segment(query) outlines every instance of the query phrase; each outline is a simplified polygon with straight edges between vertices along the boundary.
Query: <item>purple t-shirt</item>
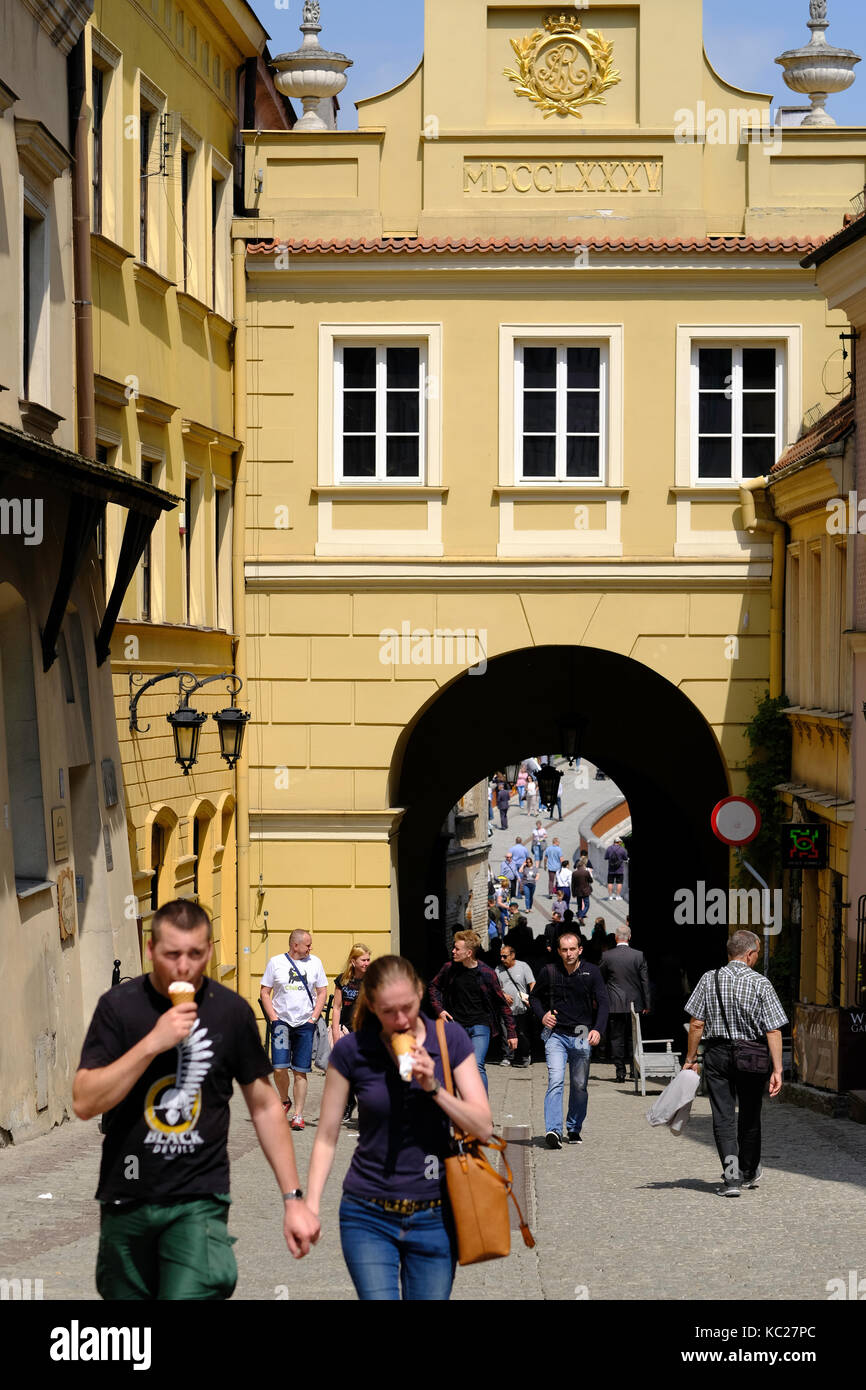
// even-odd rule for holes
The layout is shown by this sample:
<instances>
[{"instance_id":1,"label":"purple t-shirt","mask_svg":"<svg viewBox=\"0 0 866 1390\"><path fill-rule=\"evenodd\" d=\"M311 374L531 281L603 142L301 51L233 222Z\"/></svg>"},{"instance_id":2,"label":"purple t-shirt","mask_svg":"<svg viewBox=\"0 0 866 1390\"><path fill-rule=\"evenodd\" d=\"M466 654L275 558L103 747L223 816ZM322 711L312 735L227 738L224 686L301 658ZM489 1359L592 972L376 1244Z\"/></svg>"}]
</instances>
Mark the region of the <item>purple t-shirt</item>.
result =
<instances>
[{"instance_id":1,"label":"purple t-shirt","mask_svg":"<svg viewBox=\"0 0 866 1390\"><path fill-rule=\"evenodd\" d=\"M400 1079L397 1067L381 1038L377 1023L339 1039L330 1054L330 1064L351 1084L358 1101L359 1138L343 1189L346 1194L362 1198L434 1200L445 1195L443 1159L450 1153L450 1121L436 1101L426 1094L416 1080L407 1084ZM474 1052L465 1029L455 1022L444 1023L452 1071ZM427 1030L425 1046L434 1063L435 1077L444 1086L444 1074L435 1023L421 1014Z\"/></svg>"}]
</instances>

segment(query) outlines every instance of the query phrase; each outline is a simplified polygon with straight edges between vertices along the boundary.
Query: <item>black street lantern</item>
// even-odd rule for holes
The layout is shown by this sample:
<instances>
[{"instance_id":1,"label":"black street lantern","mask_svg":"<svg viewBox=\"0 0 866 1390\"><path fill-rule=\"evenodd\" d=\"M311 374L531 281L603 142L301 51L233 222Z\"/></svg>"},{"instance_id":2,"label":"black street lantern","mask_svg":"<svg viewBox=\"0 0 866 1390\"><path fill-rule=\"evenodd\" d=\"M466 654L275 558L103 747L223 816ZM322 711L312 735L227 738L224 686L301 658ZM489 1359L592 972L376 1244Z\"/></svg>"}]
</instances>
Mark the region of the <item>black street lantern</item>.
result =
<instances>
[{"instance_id":1,"label":"black street lantern","mask_svg":"<svg viewBox=\"0 0 866 1390\"><path fill-rule=\"evenodd\" d=\"M220 711L213 716L218 726L221 755L230 769L234 768L241 756L246 724L251 716L249 712L244 712L233 705Z\"/></svg>"},{"instance_id":2,"label":"black street lantern","mask_svg":"<svg viewBox=\"0 0 866 1390\"><path fill-rule=\"evenodd\" d=\"M184 701L178 709L166 717L172 728L175 747L175 760L180 764L185 775L188 775L192 767L197 761L201 727L207 718L206 713L190 709Z\"/></svg>"},{"instance_id":3,"label":"black street lantern","mask_svg":"<svg viewBox=\"0 0 866 1390\"><path fill-rule=\"evenodd\" d=\"M539 800L540 804L547 806L551 811L556 801L562 775L561 771L548 762L541 766L537 775L537 779L539 787Z\"/></svg>"},{"instance_id":4,"label":"black street lantern","mask_svg":"<svg viewBox=\"0 0 866 1390\"><path fill-rule=\"evenodd\" d=\"M516 762L505 763L504 771L504 775L508 784L513 786L517 782L517 778L519 774L521 764Z\"/></svg>"}]
</instances>

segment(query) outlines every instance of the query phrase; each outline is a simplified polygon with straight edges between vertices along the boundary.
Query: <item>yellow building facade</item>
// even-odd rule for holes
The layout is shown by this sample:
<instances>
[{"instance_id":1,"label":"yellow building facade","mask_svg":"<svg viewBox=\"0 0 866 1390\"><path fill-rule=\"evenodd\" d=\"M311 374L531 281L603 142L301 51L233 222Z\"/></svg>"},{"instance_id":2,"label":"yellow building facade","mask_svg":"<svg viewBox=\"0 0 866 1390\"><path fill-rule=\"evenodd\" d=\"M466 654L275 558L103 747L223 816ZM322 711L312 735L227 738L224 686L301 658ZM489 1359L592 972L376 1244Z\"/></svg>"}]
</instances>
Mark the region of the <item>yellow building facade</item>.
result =
<instances>
[{"instance_id":1,"label":"yellow building facade","mask_svg":"<svg viewBox=\"0 0 866 1390\"><path fill-rule=\"evenodd\" d=\"M234 171L239 75L260 63L267 34L244 0L176 4L171 0L127 0L100 7L88 27L87 99L90 112L91 235L97 444L103 460L172 494L178 503L155 527L121 610L110 652L126 799L127 829L141 947L156 904L178 896L197 898L213 915L216 946L210 969L215 976L233 985L236 967L237 825L235 775L220 757L216 726L209 718L201 734L198 762L187 777L175 761L173 739L166 717L178 704L178 680L166 680L143 695L138 706L139 731L130 730L130 698L147 678L183 669L200 678L234 672L238 631L233 594L236 474L239 443L235 430L232 342L234 329L230 228L235 209ZM226 683L214 682L195 694L191 704L209 715L230 703ZM110 576L119 559L120 531L110 508L105 527L105 568ZM123 959L123 973L137 974L139 961Z\"/></svg>"},{"instance_id":2,"label":"yellow building facade","mask_svg":"<svg viewBox=\"0 0 866 1390\"><path fill-rule=\"evenodd\" d=\"M246 247L245 275L247 472L245 579L250 685L250 921L238 948L250 957L252 987L293 926L309 929L330 973L340 967L353 938L407 952L425 970L443 959L443 885L430 851L457 798L503 760L562 746L567 727L579 727L582 751L624 788L634 823L632 911L646 929L669 922L674 889L702 879L727 885L728 856L710 834L710 810L725 795L744 791L745 729L770 676L780 693L782 612L771 582L773 536L745 524L740 487L762 477L801 431L807 410L828 404L821 375L845 320L827 307L801 257L836 228L865 177L866 130L771 128L766 95L738 90L714 71L702 50L700 7L667 0L552 11L512 1L442 0L427 6L423 63L395 90L359 103L358 131L246 132L245 203L256 215L233 225ZM680 944L684 955L704 959L709 934L696 930Z\"/></svg>"}]
</instances>

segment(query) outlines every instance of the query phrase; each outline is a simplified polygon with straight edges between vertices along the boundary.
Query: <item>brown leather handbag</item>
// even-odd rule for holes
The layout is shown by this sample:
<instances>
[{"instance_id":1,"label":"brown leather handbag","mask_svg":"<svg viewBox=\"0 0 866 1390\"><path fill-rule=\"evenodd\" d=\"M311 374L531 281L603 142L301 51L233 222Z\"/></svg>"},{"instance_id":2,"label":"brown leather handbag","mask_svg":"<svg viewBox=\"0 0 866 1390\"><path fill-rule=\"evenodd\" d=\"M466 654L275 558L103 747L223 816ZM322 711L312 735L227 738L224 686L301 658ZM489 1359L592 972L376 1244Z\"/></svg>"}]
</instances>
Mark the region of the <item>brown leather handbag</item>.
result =
<instances>
[{"instance_id":1,"label":"brown leather handbag","mask_svg":"<svg viewBox=\"0 0 866 1390\"><path fill-rule=\"evenodd\" d=\"M459 1265L467 1265L507 1256L511 1247L508 1198L515 1202L524 1243L529 1249L536 1245L513 1191L513 1176L505 1154L506 1143L495 1136L486 1144L453 1126L456 1153L445 1159L446 1184L457 1233ZM438 1019L436 1025L447 1092L455 1095L443 1019ZM505 1177L495 1170L482 1151L486 1146L502 1154Z\"/></svg>"}]
</instances>

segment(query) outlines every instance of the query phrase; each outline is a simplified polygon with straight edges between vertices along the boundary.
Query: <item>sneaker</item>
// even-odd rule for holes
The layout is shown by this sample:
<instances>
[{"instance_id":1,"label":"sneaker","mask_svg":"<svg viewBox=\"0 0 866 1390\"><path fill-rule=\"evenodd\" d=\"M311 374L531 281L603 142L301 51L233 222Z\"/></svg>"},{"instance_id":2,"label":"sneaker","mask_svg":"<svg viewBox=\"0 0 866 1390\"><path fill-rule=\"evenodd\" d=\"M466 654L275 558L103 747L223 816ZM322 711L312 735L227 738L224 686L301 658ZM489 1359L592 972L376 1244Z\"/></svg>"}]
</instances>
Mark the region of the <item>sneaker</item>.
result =
<instances>
[{"instance_id":1,"label":"sneaker","mask_svg":"<svg viewBox=\"0 0 866 1390\"><path fill-rule=\"evenodd\" d=\"M290 1112L291 1106L291 1101L282 1102L284 1113L288 1118Z\"/></svg>"},{"instance_id":2,"label":"sneaker","mask_svg":"<svg viewBox=\"0 0 866 1390\"><path fill-rule=\"evenodd\" d=\"M504 1058L498 1063L502 1067L511 1067L512 1064L509 1058Z\"/></svg>"},{"instance_id":3,"label":"sneaker","mask_svg":"<svg viewBox=\"0 0 866 1390\"><path fill-rule=\"evenodd\" d=\"M580 1132L569 1131L567 1134L567 1139L570 1144L582 1144L583 1142Z\"/></svg>"},{"instance_id":4,"label":"sneaker","mask_svg":"<svg viewBox=\"0 0 866 1390\"><path fill-rule=\"evenodd\" d=\"M755 1174L751 1177L744 1176L742 1180L741 1186L746 1189L757 1189L760 1183L763 1173L760 1164Z\"/></svg>"},{"instance_id":5,"label":"sneaker","mask_svg":"<svg viewBox=\"0 0 866 1390\"><path fill-rule=\"evenodd\" d=\"M741 1189L739 1183L731 1182L727 1182L716 1189L717 1194L727 1197L739 1197L741 1194Z\"/></svg>"},{"instance_id":6,"label":"sneaker","mask_svg":"<svg viewBox=\"0 0 866 1390\"><path fill-rule=\"evenodd\" d=\"M532 1065L531 1059L526 1059L517 1063L513 1064L521 1069L528 1068Z\"/></svg>"},{"instance_id":7,"label":"sneaker","mask_svg":"<svg viewBox=\"0 0 866 1390\"><path fill-rule=\"evenodd\" d=\"M305 1129L305 1123L303 1117L296 1115L290 1119L290 1126L293 1131L301 1131Z\"/></svg>"},{"instance_id":8,"label":"sneaker","mask_svg":"<svg viewBox=\"0 0 866 1390\"><path fill-rule=\"evenodd\" d=\"M548 1131L546 1135L546 1143L548 1148L557 1150L562 1148L562 1137L558 1132L552 1131Z\"/></svg>"}]
</instances>

